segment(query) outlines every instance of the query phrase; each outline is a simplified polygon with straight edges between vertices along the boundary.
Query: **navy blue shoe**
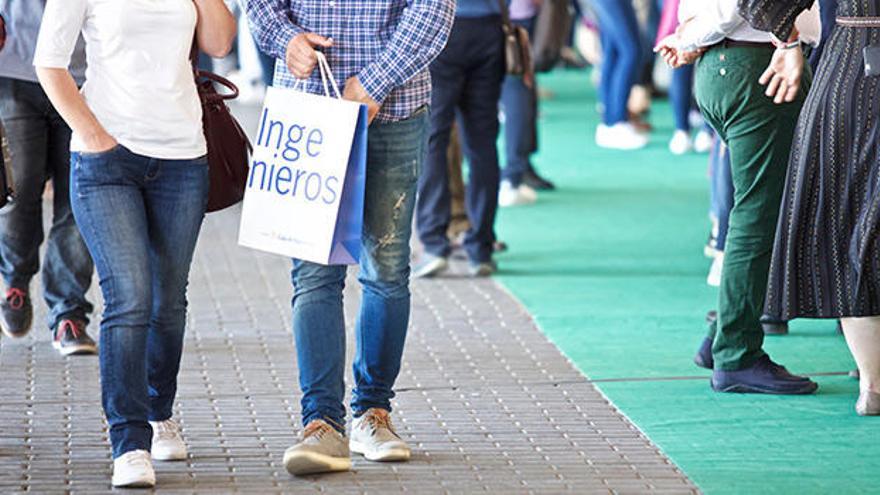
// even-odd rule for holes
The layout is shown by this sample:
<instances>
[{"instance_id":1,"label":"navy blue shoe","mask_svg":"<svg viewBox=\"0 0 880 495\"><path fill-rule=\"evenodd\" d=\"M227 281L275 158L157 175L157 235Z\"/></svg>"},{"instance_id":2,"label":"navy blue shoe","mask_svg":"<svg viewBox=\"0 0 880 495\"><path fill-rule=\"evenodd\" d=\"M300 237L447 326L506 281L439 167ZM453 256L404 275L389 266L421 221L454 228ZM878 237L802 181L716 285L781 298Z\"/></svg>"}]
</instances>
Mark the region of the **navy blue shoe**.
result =
<instances>
[{"instance_id":1,"label":"navy blue shoe","mask_svg":"<svg viewBox=\"0 0 880 495\"><path fill-rule=\"evenodd\" d=\"M714 366L714 359L712 353L713 340L707 336L703 341L697 353L694 358L694 363L701 368L712 370Z\"/></svg>"},{"instance_id":2,"label":"navy blue shoe","mask_svg":"<svg viewBox=\"0 0 880 495\"><path fill-rule=\"evenodd\" d=\"M711 386L715 391L733 393L757 393L787 395L799 395L810 394L816 391L819 385L808 378L794 375L787 371L784 367L773 362L768 355L763 355L755 364L748 368L734 371L715 370L711 379Z\"/></svg>"}]
</instances>

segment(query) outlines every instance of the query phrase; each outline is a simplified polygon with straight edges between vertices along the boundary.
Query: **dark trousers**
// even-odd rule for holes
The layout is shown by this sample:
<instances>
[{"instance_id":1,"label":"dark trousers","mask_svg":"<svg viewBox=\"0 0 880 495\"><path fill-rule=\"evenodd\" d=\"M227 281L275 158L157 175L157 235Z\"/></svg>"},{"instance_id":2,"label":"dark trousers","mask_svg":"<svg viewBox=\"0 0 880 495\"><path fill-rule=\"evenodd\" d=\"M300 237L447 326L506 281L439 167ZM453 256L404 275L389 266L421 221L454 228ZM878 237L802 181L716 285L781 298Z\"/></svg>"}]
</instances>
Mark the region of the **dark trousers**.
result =
<instances>
[{"instance_id":1,"label":"dark trousers","mask_svg":"<svg viewBox=\"0 0 880 495\"><path fill-rule=\"evenodd\" d=\"M502 177L514 186L518 186L522 181L523 175L531 168L530 157L537 149L537 89L535 84L529 87L525 84L521 76L508 75L504 78L501 97L501 104L504 115L504 138L506 161L505 167L502 171ZM524 27L532 34L535 17L513 22Z\"/></svg>"},{"instance_id":2,"label":"dark trousers","mask_svg":"<svg viewBox=\"0 0 880 495\"><path fill-rule=\"evenodd\" d=\"M0 77L0 114L8 141L16 200L0 210L0 272L7 287L27 289L32 279L40 270L39 251L45 235L43 224L43 194L47 181L51 180L54 188L52 225L49 232L42 272L44 297L49 308L48 325L53 329L62 318L75 318L85 320L93 308L86 298L93 271L92 260L77 228L69 201L69 148L71 131L52 106L39 84Z\"/></svg>"},{"instance_id":3,"label":"dark trousers","mask_svg":"<svg viewBox=\"0 0 880 495\"><path fill-rule=\"evenodd\" d=\"M473 262L482 262L491 260L500 175L496 145L499 130L498 105L505 70L502 29L499 16L479 18L456 18L447 46L430 67L433 85L431 123L427 160L419 181L419 197L417 209L418 234L427 252L437 256L449 256L451 248L446 234L451 218L451 202L447 158L447 150L453 121L458 121L463 151L469 165L466 205L471 225L465 236L464 247Z\"/></svg>"},{"instance_id":4,"label":"dark trousers","mask_svg":"<svg viewBox=\"0 0 880 495\"><path fill-rule=\"evenodd\" d=\"M703 55L696 68L696 99L704 116L729 148L734 201L730 214L719 298L718 319L708 331L713 343L714 369L729 371L747 368L763 355L763 332L760 320L764 307L770 262L789 156L799 113L805 99L811 78L810 71L804 76L800 93L794 102L777 105L764 94L765 87L756 82L770 61L773 49L745 47L718 47L709 50Z\"/></svg>"}]
</instances>

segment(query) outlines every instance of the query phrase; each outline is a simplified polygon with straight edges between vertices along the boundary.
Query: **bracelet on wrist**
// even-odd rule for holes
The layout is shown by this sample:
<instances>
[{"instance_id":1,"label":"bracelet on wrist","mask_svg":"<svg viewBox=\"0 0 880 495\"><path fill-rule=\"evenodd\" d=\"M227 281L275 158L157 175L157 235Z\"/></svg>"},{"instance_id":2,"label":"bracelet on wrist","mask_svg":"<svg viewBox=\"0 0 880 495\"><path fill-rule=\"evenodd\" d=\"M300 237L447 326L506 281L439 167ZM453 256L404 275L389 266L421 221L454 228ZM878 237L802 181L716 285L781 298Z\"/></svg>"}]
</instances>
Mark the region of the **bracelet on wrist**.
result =
<instances>
[{"instance_id":1,"label":"bracelet on wrist","mask_svg":"<svg viewBox=\"0 0 880 495\"><path fill-rule=\"evenodd\" d=\"M782 43L778 45L777 46L778 49L787 50L798 48L800 48L801 44L801 40L797 40L792 42L786 43Z\"/></svg>"}]
</instances>

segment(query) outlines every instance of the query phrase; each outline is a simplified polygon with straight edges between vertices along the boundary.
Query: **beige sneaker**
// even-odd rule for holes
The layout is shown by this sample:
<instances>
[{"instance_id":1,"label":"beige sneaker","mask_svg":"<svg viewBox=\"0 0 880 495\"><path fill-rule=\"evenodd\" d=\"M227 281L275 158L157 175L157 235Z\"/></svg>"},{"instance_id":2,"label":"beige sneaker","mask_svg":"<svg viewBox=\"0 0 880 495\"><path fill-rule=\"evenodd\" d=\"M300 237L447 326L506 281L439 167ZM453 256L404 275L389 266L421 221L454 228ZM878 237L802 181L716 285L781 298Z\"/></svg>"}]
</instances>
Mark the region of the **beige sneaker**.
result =
<instances>
[{"instance_id":1,"label":"beige sneaker","mask_svg":"<svg viewBox=\"0 0 880 495\"><path fill-rule=\"evenodd\" d=\"M362 415L354 420L349 444L352 451L361 454L368 460L385 462L406 461L410 459L411 451L405 441L398 436L392 423L390 414L386 410L379 408L370 408Z\"/></svg>"},{"instance_id":2,"label":"beige sneaker","mask_svg":"<svg viewBox=\"0 0 880 495\"><path fill-rule=\"evenodd\" d=\"M285 468L290 474L298 476L319 473L330 472L347 471L351 469L351 463L349 447L346 438L324 420L317 419L310 422L305 428L300 442L286 450L283 459Z\"/></svg>"}]
</instances>

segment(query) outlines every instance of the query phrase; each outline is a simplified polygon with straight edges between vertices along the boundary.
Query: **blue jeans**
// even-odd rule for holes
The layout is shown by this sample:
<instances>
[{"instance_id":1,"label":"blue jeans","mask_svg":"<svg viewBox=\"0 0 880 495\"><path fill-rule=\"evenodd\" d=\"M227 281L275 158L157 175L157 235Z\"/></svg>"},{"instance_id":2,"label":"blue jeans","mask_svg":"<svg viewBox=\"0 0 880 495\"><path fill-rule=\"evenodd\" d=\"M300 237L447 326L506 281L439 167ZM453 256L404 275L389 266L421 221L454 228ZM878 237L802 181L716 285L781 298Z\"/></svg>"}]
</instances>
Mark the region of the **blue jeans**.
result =
<instances>
[{"instance_id":1,"label":"blue jeans","mask_svg":"<svg viewBox=\"0 0 880 495\"><path fill-rule=\"evenodd\" d=\"M92 260L77 228L69 203L70 130L52 106L39 84L0 77L0 114L10 146L12 178L17 199L0 210L0 272L7 287L27 289L32 279L40 270L39 248L44 239L43 220L43 190L50 179L54 188L52 225L48 237L45 259L42 268L42 278L45 300L49 309L48 326L53 329L62 318L74 318L88 321L87 315L94 309L86 298L93 272Z\"/></svg>"},{"instance_id":2,"label":"blue jeans","mask_svg":"<svg viewBox=\"0 0 880 495\"><path fill-rule=\"evenodd\" d=\"M521 76L506 75L503 82L500 102L505 117L504 126L504 137L506 160L506 164L502 172L502 177L516 187L522 182L523 175L531 168L530 155L537 151L537 94L535 84L530 88L525 85ZM512 22L524 27L532 34L535 17Z\"/></svg>"},{"instance_id":3,"label":"blue jeans","mask_svg":"<svg viewBox=\"0 0 880 495\"><path fill-rule=\"evenodd\" d=\"M641 34L632 2L621 0L591 0L590 3L597 15L602 39L603 50L602 71L599 91L604 107L603 122L607 125L613 125L628 120L627 104L630 92L636 78L642 59L640 44Z\"/></svg>"},{"instance_id":4,"label":"blue jeans","mask_svg":"<svg viewBox=\"0 0 880 495\"><path fill-rule=\"evenodd\" d=\"M691 129L689 118L690 111L692 107L693 93L693 83L694 65L687 65L673 70L671 82L669 89L669 97L673 112L675 129L689 132Z\"/></svg>"},{"instance_id":5,"label":"blue jeans","mask_svg":"<svg viewBox=\"0 0 880 495\"><path fill-rule=\"evenodd\" d=\"M429 119L427 109L422 109L406 120L393 123L373 123L369 129L363 229L359 281L363 289L360 313L356 323L356 355L353 365L355 386L350 407L356 415L374 407L391 410L390 399L394 397L393 386L399 373L410 313L410 240L418 177L425 154ZM328 419L341 428L345 422L344 393L344 370L346 347L343 295L347 266L325 266L294 259L292 273L294 295L292 300L293 324L302 394L302 418L304 426L314 419Z\"/></svg>"},{"instance_id":6,"label":"blue jeans","mask_svg":"<svg viewBox=\"0 0 880 495\"><path fill-rule=\"evenodd\" d=\"M498 162L497 139L499 130L498 105L505 72L503 34L500 15L477 18L456 17L447 45L430 67L433 87L430 137L425 168L419 180L418 225L419 237L427 252L436 256L448 257L451 249L447 231L451 218L451 198L449 185L447 153L453 121L457 119L464 154L468 162L469 177L466 189L466 204L470 225L464 239L464 247L472 262L491 261L495 239L494 225L497 211L500 174Z\"/></svg>"},{"instance_id":7,"label":"blue jeans","mask_svg":"<svg viewBox=\"0 0 880 495\"><path fill-rule=\"evenodd\" d=\"M150 450L152 432L148 421L161 421L171 417L183 344L187 305L186 292L191 261L206 208L208 188L208 167L205 157L193 160L162 160L138 155L120 146L110 151L97 154L72 153L71 204L84 239L95 260L105 304L100 336L100 365L103 407L109 424L114 458L132 450Z\"/></svg>"},{"instance_id":8,"label":"blue jeans","mask_svg":"<svg viewBox=\"0 0 880 495\"><path fill-rule=\"evenodd\" d=\"M730 156L729 149L722 142L716 133L710 156L710 191L711 211L717 217L719 224L718 235L716 239L716 248L723 252L725 248L729 224L730 213L733 207L734 199L734 189L732 180Z\"/></svg>"}]
</instances>

